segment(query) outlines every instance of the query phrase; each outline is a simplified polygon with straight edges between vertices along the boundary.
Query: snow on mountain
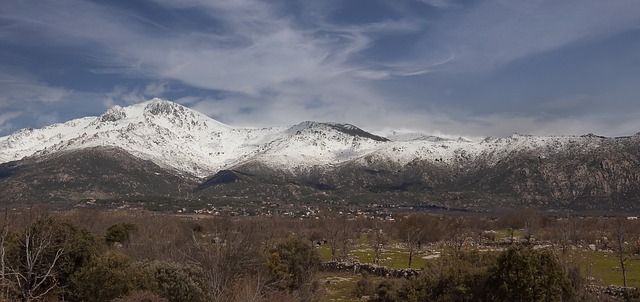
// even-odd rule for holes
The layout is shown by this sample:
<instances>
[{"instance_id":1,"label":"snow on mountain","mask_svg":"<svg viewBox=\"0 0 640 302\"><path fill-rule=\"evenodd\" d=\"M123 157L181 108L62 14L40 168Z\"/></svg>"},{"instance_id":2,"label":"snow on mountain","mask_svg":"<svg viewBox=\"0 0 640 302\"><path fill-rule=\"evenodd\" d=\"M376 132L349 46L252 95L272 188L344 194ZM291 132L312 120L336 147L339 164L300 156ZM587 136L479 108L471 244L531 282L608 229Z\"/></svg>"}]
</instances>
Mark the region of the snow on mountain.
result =
<instances>
[{"instance_id":1,"label":"snow on mountain","mask_svg":"<svg viewBox=\"0 0 640 302\"><path fill-rule=\"evenodd\" d=\"M268 143L249 160L268 164L272 166L289 169L302 169L315 166L339 163L363 156L376 150L387 141L383 138L374 136L361 130L353 125L328 123L302 122L283 131L281 136Z\"/></svg>"},{"instance_id":2,"label":"snow on mountain","mask_svg":"<svg viewBox=\"0 0 640 302\"><path fill-rule=\"evenodd\" d=\"M99 117L87 117L45 127L41 129L24 129L7 136L0 138L0 158L2 162L18 160L26 156L98 146L118 146L139 157L151 160L161 166L189 173L198 176L206 176L234 163L241 156L252 152L261 145L271 140L272 135L280 129L235 129L212 119L202 114L172 102L157 99L153 100L123 108L115 106Z\"/></svg>"},{"instance_id":3,"label":"snow on mountain","mask_svg":"<svg viewBox=\"0 0 640 302\"><path fill-rule=\"evenodd\" d=\"M223 124L200 113L175 103L158 99L153 100L126 107L114 106L100 116L81 118L39 129L23 129L4 137L0 137L0 163L17 160L27 156L99 146L118 146L138 157L150 160L159 165L200 177L204 177L245 162L259 162L281 170L295 171L315 166L333 165L352 160L373 159L405 164L418 159L450 163L482 157L493 163L519 150L533 150L541 156L577 144L583 144L586 148L595 147L600 143L600 139L585 137L537 137L515 134L505 138L487 138L483 140L453 139L414 133L391 131L384 137L374 135L348 124L305 122L286 128L236 128Z\"/></svg>"},{"instance_id":4,"label":"snow on mountain","mask_svg":"<svg viewBox=\"0 0 640 302\"><path fill-rule=\"evenodd\" d=\"M347 160L372 151L383 139L367 133L352 125L306 122L287 128L265 128L261 129L235 128L223 124L195 111L175 103L158 99L126 107L113 106L100 116L82 118L37 129L24 129L0 138L0 162L18 160L26 156L98 146L118 146L139 157L151 160L161 166L203 177L245 161L259 160L284 169L299 168L310 164L319 165Z\"/></svg>"},{"instance_id":5,"label":"snow on mountain","mask_svg":"<svg viewBox=\"0 0 640 302\"><path fill-rule=\"evenodd\" d=\"M375 132L384 137L392 141L400 142L417 141L447 141L453 139L429 134L423 132L408 130L385 129Z\"/></svg>"}]
</instances>

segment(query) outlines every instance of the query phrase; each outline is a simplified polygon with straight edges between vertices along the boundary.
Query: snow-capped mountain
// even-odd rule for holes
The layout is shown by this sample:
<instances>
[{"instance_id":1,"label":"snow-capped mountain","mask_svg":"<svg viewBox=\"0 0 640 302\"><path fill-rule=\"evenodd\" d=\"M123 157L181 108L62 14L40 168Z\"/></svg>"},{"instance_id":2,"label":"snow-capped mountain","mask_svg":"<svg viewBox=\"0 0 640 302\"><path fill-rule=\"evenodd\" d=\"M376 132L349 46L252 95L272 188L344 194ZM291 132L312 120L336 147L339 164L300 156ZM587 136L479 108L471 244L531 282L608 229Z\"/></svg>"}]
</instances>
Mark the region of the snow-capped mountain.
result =
<instances>
[{"instance_id":1,"label":"snow-capped mountain","mask_svg":"<svg viewBox=\"0 0 640 302\"><path fill-rule=\"evenodd\" d=\"M113 107L100 116L82 118L37 129L23 129L0 139L0 200L8 202L46 200L52 201L152 197L180 200L200 199L267 200L344 203L364 203L374 201L397 203L404 202L470 209L522 206L591 210L640 210L640 134L628 137L610 138L592 135L574 136L535 136L516 134L507 137L478 139L441 137L411 131L385 131L376 135L349 124L305 122L288 127L255 128L238 128L223 124L189 108L164 100L155 99L127 107Z\"/></svg>"},{"instance_id":2,"label":"snow-capped mountain","mask_svg":"<svg viewBox=\"0 0 640 302\"><path fill-rule=\"evenodd\" d=\"M571 145L579 144L587 148L595 148L604 141L590 137L536 137L515 134L505 138L489 138L477 141L462 139L450 139L422 134L393 132L386 138L374 135L348 124L305 122L289 127L277 127L257 129L247 128L235 128L221 123L205 115L170 101L154 99L146 102L126 107L115 106L100 116L81 118L39 129L24 129L0 138L0 163L18 160L28 156L49 154L65 150L73 150L99 146L114 146L119 147L142 159L150 160L162 167L169 168L199 177L206 177L224 169L248 162L259 162L273 168L295 172L309 167L338 165L353 160L369 160L389 161L403 165L416 160L424 160L451 163L481 158L496 162L516 151L531 150L543 157L550 153L561 151Z\"/></svg>"},{"instance_id":3,"label":"snow-capped mountain","mask_svg":"<svg viewBox=\"0 0 640 302\"><path fill-rule=\"evenodd\" d=\"M364 155L376 149L385 139L369 134L351 125L305 122L288 128L282 127L255 129L230 127L188 108L165 100L155 99L123 108L116 105L100 116L82 118L37 129L24 129L0 138L0 163L22 159L23 157L98 146L117 146L141 158L150 160L161 166L203 177L248 160L261 160L285 169L299 168L308 165L320 165L339 162Z\"/></svg>"},{"instance_id":4,"label":"snow-capped mountain","mask_svg":"<svg viewBox=\"0 0 640 302\"><path fill-rule=\"evenodd\" d=\"M218 122L200 113L174 103L157 99L123 108L118 106L111 108L101 116L81 118L39 129L24 129L5 137L0 138L0 163L15 160L28 156L99 146L117 146L141 158L149 160L165 168L170 168L199 176L205 176L222 168L231 165L240 158L255 151L262 145L272 140L273 135L281 131L280 129L236 129Z\"/></svg>"},{"instance_id":5,"label":"snow-capped mountain","mask_svg":"<svg viewBox=\"0 0 640 302\"><path fill-rule=\"evenodd\" d=\"M0 138L0 163L18 160L28 156L49 154L61 151L101 146L117 146L143 159L150 160L161 166L203 177L245 161L265 161L271 165L290 170L310 165L321 165L340 162L364 155L378 148L386 139L369 134L351 125L305 122L289 127L278 127L257 129L247 128L235 128L225 125L189 108L164 100L155 99L127 107L115 106L100 116L82 118L37 129L24 129Z\"/></svg>"}]
</instances>

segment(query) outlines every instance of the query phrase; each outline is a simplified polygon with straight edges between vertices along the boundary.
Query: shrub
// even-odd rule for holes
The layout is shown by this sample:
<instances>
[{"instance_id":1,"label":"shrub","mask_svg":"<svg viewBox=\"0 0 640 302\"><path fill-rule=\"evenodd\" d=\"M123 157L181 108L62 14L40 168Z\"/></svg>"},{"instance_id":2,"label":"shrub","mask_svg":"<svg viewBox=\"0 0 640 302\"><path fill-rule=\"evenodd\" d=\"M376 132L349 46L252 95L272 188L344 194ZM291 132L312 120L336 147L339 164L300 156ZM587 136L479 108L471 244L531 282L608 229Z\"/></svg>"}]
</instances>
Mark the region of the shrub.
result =
<instances>
[{"instance_id":1,"label":"shrub","mask_svg":"<svg viewBox=\"0 0 640 302\"><path fill-rule=\"evenodd\" d=\"M114 299L112 302L170 302L165 298L161 297L155 293L148 291L135 291L130 294L124 297Z\"/></svg>"},{"instance_id":2,"label":"shrub","mask_svg":"<svg viewBox=\"0 0 640 302\"><path fill-rule=\"evenodd\" d=\"M304 284L310 282L313 275L319 268L321 261L318 252L300 239L291 239L283 242L277 245L271 252L268 264L272 283L281 289L286 289L293 290L301 288Z\"/></svg>"},{"instance_id":3,"label":"shrub","mask_svg":"<svg viewBox=\"0 0 640 302\"><path fill-rule=\"evenodd\" d=\"M131 262L128 257L120 253L114 252L110 252L95 258L72 277L75 298L82 301L109 301L115 298L123 297L136 290L144 290L152 288L153 283L150 276L143 270L141 266Z\"/></svg>"},{"instance_id":4,"label":"shrub","mask_svg":"<svg viewBox=\"0 0 640 302\"><path fill-rule=\"evenodd\" d=\"M85 229L77 227L67 220L60 220L48 217L38 219L21 230L9 232L2 242L2 247L5 252L3 265L5 270L10 271L15 278L10 278L16 282L7 283L7 288L15 298L26 300L36 299L48 294L57 293L61 289L70 286L70 277L82 267L88 263L95 254L97 249L97 242L94 236Z\"/></svg>"},{"instance_id":5,"label":"shrub","mask_svg":"<svg viewBox=\"0 0 640 302\"><path fill-rule=\"evenodd\" d=\"M412 280L403 286L398 295L400 301L475 301L479 300L485 290L483 284L489 268L495 259L493 255L476 251L466 251L452 250L428 265L423 271L420 277Z\"/></svg>"},{"instance_id":6,"label":"shrub","mask_svg":"<svg viewBox=\"0 0 640 302\"><path fill-rule=\"evenodd\" d=\"M130 242L130 236L138 229L134 224L128 223L121 223L112 225L108 228L106 233L105 238L106 243L110 246L117 242L126 245Z\"/></svg>"},{"instance_id":7,"label":"shrub","mask_svg":"<svg viewBox=\"0 0 640 302\"><path fill-rule=\"evenodd\" d=\"M163 297L168 299L171 302L190 302L209 301L208 291L204 274L202 268L189 265L183 265L175 263L165 262L154 262L147 265L145 269L153 279L156 291Z\"/></svg>"},{"instance_id":8,"label":"shrub","mask_svg":"<svg viewBox=\"0 0 640 302\"><path fill-rule=\"evenodd\" d=\"M405 301L399 298L398 289L399 285L397 280L386 279L381 282L378 286L376 290L376 296L372 301L379 302L384 302Z\"/></svg>"},{"instance_id":9,"label":"shrub","mask_svg":"<svg viewBox=\"0 0 640 302\"><path fill-rule=\"evenodd\" d=\"M486 284L487 301L569 301L573 298L574 290L569 279L562 266L550 250L536 250L529 248L515 247L507 250L500 255L495 265L491 268Z\"/></svg>"},{"instance_id":10,"label":"shrub","mask_svg":"<svg viewBox=\"0 0 640 302\"><path fill-rule=\"evenodd\" d=\"M355 297L360 298L364 296L372 296L375 292L376 287L375 286L375 282L370 281L366 274L364 274L360 280L356 283L355 288L353 294Z\"/></svg>"},{"instance_id":11,"label":"shrub","mask_svg":"<svg viewBox=\"0 0 640 302\"><path fill-rule=\"evenodd\" d=\"M496 258L489 253L456 251L440 258L426 267L421 276L406 283L397 293L389 286L380 286L378 292L380 301L533 301L571 301L574 297L574 289L569 278L560 264L550 250L534 250L530 248L514 247L503 252Z\"/></svg>"}]
</instances>

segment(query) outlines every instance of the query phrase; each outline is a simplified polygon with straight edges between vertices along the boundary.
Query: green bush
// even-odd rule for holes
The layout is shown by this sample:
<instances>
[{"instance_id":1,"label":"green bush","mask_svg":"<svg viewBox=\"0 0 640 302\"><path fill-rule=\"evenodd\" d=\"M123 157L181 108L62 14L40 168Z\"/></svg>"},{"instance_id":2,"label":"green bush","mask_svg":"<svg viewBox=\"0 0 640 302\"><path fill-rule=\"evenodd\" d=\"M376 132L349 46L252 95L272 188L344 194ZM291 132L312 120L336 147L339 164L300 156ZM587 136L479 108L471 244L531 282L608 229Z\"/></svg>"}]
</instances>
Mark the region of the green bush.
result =
<instances>
[{"instance_id":1,"label":"green bush","mask_svg":"<svg viewBox=\"0 0 640 302\"><path fill-rule=\"evenodd\" d=\"M204 274L202 268L197 267L190 265L184 265L166 262L154 262L147 265L145 269L153 279L155 289L159 295L167 299L171 302L191 302L209 301L210 299Z\"/></svg>"},{"instance_id":2,"label":"green bush","mask_svg":"<svg viewBox=\"0 0 640 302\"><path fill-rule=\"evenodd\" d=\"M379 302L384 302L405 301L400 296L398 292L399 284L398 280L386 279L381 282L378 286L376 290L376 296L372 301Z\"/></svg>"},{"instance_id":3,"label":"green bush","mask_svg":"<svg viewBox=\"0 0 640 302\"><path fill-rule=\"evenodd\" d=\"M160 296L155 293L148 291L135 291L124 297L118 298L111 301L113 302L170 302L167 299Z\"/></svg>"},{"instance_id":4,"label":"green bush","mask_svg":"<svg viewBox=\"0 0 640 302\"><path fill-rule=\"evenodd\" d=\"M131 235L138 229L134 224L128 223L119 223L110 226L107 231L105 238L106 243L110 246L117 242L126 245L129 243Z\"/></svg>"},{"instance_id":5,"label":"green bush","mask_svg":"<svg viewBox=\"0 0 640 302\"><path fill-rule=\"evenodd\" d=\"M72 280L74 288L74 298L83 301L109 301L115 298L127 296L130 293L137 290L146 290L153 287L153 279L143 269L140 265L131 262L127 256L117 252L110 252L93 259L88 265L84 267L73 276Z\"/></svg>"},{"instance_id":6,"label":"green bush","mask_svg":"<svg viewBox=\"0 0 640 302\"><path fill-rule=\"evenodd\" d=\"M569 301L574 297L574 289L562 266L550 250L536 250L529 248L515 247L507 250L501 254L496 263L491 269L486 283L487 295L487 301Z\"/></svg>"},{"instance_id":7,"label":"green bush","mask_svg":"<svg viewBox=\"0 0 640 302\"><path fill-rule=\"evenodd\" d=\"M451 250L433 262L429 263L425 268L421 276L405 284L398 295L400 301L479 301L485 291L483 283L486 278L488 269L495 260L495 257L489 253L483 253L475 250L471 251L467 251Z\"/></svg>"},{"instance_id":8,"label":"green bush","mask_svg":"<svg viewBox=\"0 0 640 302\"><path fill-rule=\"evenodd\" d=\"M378 301L533 301L572 301L574 297L574 288L565 270L550 250L535 250L530 248L514 247L502 252L496 259L491 253L455 251L444 255L426 267L421 276L412 280L396 291L392 287L380 284L378 292Z\"/></svg>"},{"instance_id":9,"label":"green bush","mask_svg":"<svg viewBox=\"0 0 640 302\"><path fill-rule=\"evenodd\" d=\"M87 264L96 253L98 244L95 237L85 229L77 227L68 220L61 220L48 217L38 219L21 230L10 231L4 241L5 256L4 261L5 269L11 272L18 282L7 284L8 290L15 299L33 299L46 293L65 295L62 289L70 287L70 277L82 267Z\"/></svg>"},{"instance_id":10,"label":"green bush","mask_svg":"<svg viewBox=\"0 0 640 302\"><path fill-rule=\"evenodd\" d=\"M373 282L369 279L367 275L363 275L361 279L357 281L353 294L355 297L360 298L364 296L373 296L375 293L376 288L375 287L375 282Z\"/></svg>"},{"instance_id":11,"label":"green bush","mask_svg":"<svg viewBox=\"0 0 640 302\"><path fill-rule=\"evenodd\" d=\"M320 257L317 251L305 242L299 239L291 239L278 244L271 252L268 264L272 283L281 289L295 290L300 288L311 280L314 274L318 269L321 262Z\"/></svg>"}]
</instances>

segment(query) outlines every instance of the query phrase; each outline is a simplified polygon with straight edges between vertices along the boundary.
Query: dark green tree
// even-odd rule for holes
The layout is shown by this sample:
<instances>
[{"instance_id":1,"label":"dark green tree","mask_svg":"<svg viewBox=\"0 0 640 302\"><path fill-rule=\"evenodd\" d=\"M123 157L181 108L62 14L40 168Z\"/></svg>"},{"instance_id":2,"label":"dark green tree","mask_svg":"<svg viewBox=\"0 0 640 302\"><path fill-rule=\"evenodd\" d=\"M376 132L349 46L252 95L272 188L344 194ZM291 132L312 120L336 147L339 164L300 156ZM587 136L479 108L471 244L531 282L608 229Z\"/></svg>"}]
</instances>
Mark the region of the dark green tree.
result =
<instances>
[{"instance_id":1,"label":"dark green tree","mask_svg":"<svg viewBox=\"0 0 640 302\"><path fill-rule=\"evenodd\" d=\"M169 300L160 296L155 293L148 291L135 291L124 297L118 298L111 301L114 302L169 302Z\"/></svg>"},{"instance_id":2,"label":"dark green tree","mask_svg":"<svg viewBox=\"0 0 640 302\"><path fill-rule=\"evenodd\" d=\"M530 248L513 247L500 254L497 258L490 253L471 251L452 250L427 266L421 276L406 283L396 295L385 295L389 297L396 297L394 301L535 301L570 301L574 296L574 288L563 267L550 250L534 250Z\"/></svg>"},{"instance_id":3,"label":"dark green tree","mask_svg":"<svg viewBox=\"0 0 640 302\"><path fill-rule=\"evenodd\" d=\"M137 229L136 225L129 223L119 223L110 226L107 230L105 237L106 243L110 246L117 242L124 245L128 245L130 241L131 236Z\"/></svg>"},{"instance_id":4,"label":"dark green tree","mask_svg":"<svg viewBox=\"0 0 640 302\"><path fill-rule=\"evenodd\" d=\"M390 279L386 279L381 282L378 286L376 292L376 296L372 301L379 302L387 302L402 301L398 296L398 282Z\"/></svg>"},{"instance_id":5,"label":"dark green tree","mask_svg":"<svg viewBox=\"0 0 640 302\"><path fill-rule=\"evenodd\" d=\"M398 301L482 301L482 293L486 291L483 284L487 276L487 272L489 268L496 259L491 253L483 253L476 250L467 251L451 249L425 267L421 276L405 284L398 295Z\"/></svg>"},{"instance_id":6,"label":"dark green tree","mask_svg":"<svg viewBox=\"0 0 640 302\"><path fill-rule=\"evenodd\" d=\"M80 301L109 301L115 298L123 297L137 290L147 290L153 287L153 280L151 276L145 272L141 266L131 262L127 256L117 252L108 252L108 253L94 258L91 262L75 274L72 278L74 289L74 298Z\"/></svg>"},{"instance_id":7,"label":"dark green tree","mask_svg":"<svg viewBox=\"0 0 640 302\"><path fill-rule=\"evenodd\" d=\"M166 298L171 302L202 302L211 300L204 275L203 269L195 266L166 262L154 262L149 264L145 267L146 271L152 276L156 290L162 297Z\"/></svg>"},{"instance_id":8,"label":"dark green tree","mask_svg":"<svg viewBox=\"0 0 640 302\"><path fill-rule=\"evenodd\" d=\"M36 220L21 230L7 231L3 237L2 246L4 252L2 256L3 277L7 282L7 288L13 297L25 301L37 300L48 294L55 294L66 296L71 285L70 277L90 261L96 253L97 247L97 242L95 238L89 231L77 227L69 221L46 216Z\"/></svg>"},{"instance_id":9,"label":"dark green tree","mask_svg":"<svg viewBox=\"0 0 640 302\"><path fill-rule=\"evenodd\" d=\"M486 284L486 301L570 301L574 295L574 290L566 273L558 260L550 250L535 250L531 248L513 247L505 251L498 259L495 265L490 269Z\"/></svg>"},{"instance_id":10,"label":"dark green tree","mask_svg":"<svg viewBox=\"0 0 640 302\"><path fill-rule=\"evenodd\" d=\"M301 288L304 284L310 282L314 274L319 268L321 261L318 252L303 241L299 239L291 239L278 244L271 252L268 263L269 270L272 283L281 289L293 290Z\"/></svg>"},{"instance_id":11,"label":"dark green tree","mask_svg":"<svg viewBox=\"0 0 640 302\"><path fill-rule=\"evenodd\" d=\"M372 280L369 279L367 274L363 274L362 278L357 282L354 289L353 294L356 298L361 298L364 296L371 296L375 293L376 289L375 284Z\"/></svg>"}]
</instances>

